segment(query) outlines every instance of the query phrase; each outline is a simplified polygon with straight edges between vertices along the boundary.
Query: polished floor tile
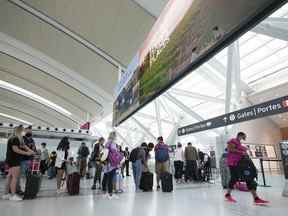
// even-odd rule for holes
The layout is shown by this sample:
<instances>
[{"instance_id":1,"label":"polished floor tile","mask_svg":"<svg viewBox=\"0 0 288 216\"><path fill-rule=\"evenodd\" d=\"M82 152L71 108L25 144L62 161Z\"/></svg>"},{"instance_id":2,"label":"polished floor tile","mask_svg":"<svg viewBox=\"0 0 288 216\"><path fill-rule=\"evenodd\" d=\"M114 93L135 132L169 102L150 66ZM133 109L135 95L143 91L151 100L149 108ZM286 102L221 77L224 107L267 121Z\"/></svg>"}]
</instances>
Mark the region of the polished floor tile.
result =
<instances>
[{"instance_id":1,"label":"polished floor tile","mask_svg":"<svg viewBox=\"0 0 288 216\"><path fill-rule=\"evenodd\" d=\"M262 216L269 216L273 215L281 216L287 215L288 205L288 199L281 196L284 181L281 176L266 179L272 184L272 187L259 187L259 193L265 198L271 201L271 205L264 207L255 206L252 201L250 194L246 192L241 192L235 191L234 195L238 202L234 204L227 203L223 198L223 191L218 183L212 184L188 184L176 186L173 193L152 192L146 193L134 193L131 178L125 180L125 193L119 195L120 200L108 200L96 193L92 193L89 189L91 181L82 181L82 195L73 197L69 196L65 196L55 197L54 185L55 181L44 181L44 189L38 199L15 203L10 201L0 201L0 216L43 216L53 215L62 216L93 216L98 215L137 216L170 216L174 215L189 216L193 215L218 216L253 216L257 215ZM47 196L48 192L51 193Z\"/></svg>"}]
</instances>

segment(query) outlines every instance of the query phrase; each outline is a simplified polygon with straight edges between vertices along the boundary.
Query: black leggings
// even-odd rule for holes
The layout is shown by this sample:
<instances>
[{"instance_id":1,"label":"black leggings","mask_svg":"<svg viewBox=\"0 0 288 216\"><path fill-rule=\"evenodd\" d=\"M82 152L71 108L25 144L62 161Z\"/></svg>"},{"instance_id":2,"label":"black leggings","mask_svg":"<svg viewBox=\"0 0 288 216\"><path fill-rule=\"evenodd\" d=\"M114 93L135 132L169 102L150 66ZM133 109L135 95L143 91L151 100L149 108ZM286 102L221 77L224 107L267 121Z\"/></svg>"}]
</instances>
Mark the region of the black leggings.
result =
<instances>
[{"instance_id":1,"label":"black leggings","mask_svg":"<svg viewBox=\"0 0 288 216\"><path fill-rule=\"evenodd\" d=\"M182 179L183 171L184 162L182 161L174 161L175 175L175 179Z\"/></svg>"},{"instance_id":2,"label":"black leggings","mask_svg":"<svg viewBox=\"0 0 288 216\"><path fill-rule=\"evenodd\" d=\"M197 180L197 162L193 160L187 160L186 163L186 171L185 178L186 182L188 180Z\"/></svg>"},{"instance_id":3,"label":"black leggings","mask_svg":"<svg viewBox=\"0 0 288 216\"><path fill-rule=\"evenodd\" d=\"M239 168L236 166L229 166L230 171L230 175L229 188L230 189L232 190L237 181L239 181L240 177L241 177L239 172ZM251 190L255 190L255 192L257 188L257 184L255 180L251 179L246 179L245 181L248 189L251 191Z\"/></svg>"},{"instance_id":4,"label":"black leggings","mask_svg":"<svg viewBox=\"0 0 288 216\"><path fill-rule=\"evenodd\" d=\"M113 170L107 173L105 173L103 178L102 185L102 189L105 193L107 191L106 189L108 185L108 192L111 196L113 192L113 179L116 173L116 169L113 169Z\"/></svg>"}]
</instances>

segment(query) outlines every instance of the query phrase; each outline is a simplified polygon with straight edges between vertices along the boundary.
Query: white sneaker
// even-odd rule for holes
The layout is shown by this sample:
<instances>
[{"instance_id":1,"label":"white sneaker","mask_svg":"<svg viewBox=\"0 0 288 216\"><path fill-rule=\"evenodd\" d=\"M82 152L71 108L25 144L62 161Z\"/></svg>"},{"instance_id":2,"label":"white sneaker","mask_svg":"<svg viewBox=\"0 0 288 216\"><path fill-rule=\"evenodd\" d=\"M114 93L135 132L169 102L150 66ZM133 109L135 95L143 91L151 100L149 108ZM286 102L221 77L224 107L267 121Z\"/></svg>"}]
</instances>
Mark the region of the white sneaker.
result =
<instances>
[{"instance_id":1,"label":"white sneaker","mask_svg":"<svg viewBox=\"0 0 288 216\"><path fill-rule=\"evenodd\" d=\"M111 199L120 199L118 198L120 197L115 194L114 193L111 197L110 195Z\"/></svg>"},{"instance_id":2,"label":"white sneaker","mask_svg":"<svg viewBox=\"0 0 288 216\"><path fill-rule=\"evenodd\" d=\"M106 194L103 194L103 198L105 199L110 198L110 195L108 193L104 193Z\"/></svg>"},{"instance_id":3,"label":"white sneaker","mask_svg":"<svg viewBox=\"0 0 288 216\"><path fill-rule=\"evenodd\" d=\"M62 193L62 190L61 189L57 189L56 194L57 192L57 196L58 195Z\"/></svg>"},{"instance_id":4,"label":"white sneaker","mask_svg":"<svg viewBox=\"0 0 288 216\"><path fill-rule=\"evenodd\" d=\"M12 201L22 201L23 199L17 195L15 194L11 196L10 196L9 200Z\"/></svg>"},{"instance_id":5,"label":"white sneaker","mask_svg":"<svg viewBox=\"0 0 288 216\"><path fill-rule=\"evenodd\" d=\"M2 197L3 200L9 200L11 196L11 194L7 193L9 194L4 194Z\"/></svg>"}]
</instances>

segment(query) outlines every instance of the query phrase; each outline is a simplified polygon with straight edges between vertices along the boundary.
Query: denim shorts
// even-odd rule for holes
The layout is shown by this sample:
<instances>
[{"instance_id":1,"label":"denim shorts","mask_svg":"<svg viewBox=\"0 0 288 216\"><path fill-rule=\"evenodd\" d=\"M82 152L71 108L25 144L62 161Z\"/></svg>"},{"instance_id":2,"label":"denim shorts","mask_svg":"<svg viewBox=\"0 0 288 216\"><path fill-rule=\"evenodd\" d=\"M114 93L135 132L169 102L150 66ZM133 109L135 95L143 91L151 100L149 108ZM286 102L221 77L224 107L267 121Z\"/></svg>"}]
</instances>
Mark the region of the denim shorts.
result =
<instances>
[{"instance_id":1,"label":"denim shorts","mask_svg":"<svg viewBox=\"0 0 288 216\"><path fill-rule=\"evenodd\" d=\"M25 161L21 161L20 165L21 173L22 176L25 176L28 170L29 170L30 162L29 160L23 160Z\"/></svg>"}]
</instances>

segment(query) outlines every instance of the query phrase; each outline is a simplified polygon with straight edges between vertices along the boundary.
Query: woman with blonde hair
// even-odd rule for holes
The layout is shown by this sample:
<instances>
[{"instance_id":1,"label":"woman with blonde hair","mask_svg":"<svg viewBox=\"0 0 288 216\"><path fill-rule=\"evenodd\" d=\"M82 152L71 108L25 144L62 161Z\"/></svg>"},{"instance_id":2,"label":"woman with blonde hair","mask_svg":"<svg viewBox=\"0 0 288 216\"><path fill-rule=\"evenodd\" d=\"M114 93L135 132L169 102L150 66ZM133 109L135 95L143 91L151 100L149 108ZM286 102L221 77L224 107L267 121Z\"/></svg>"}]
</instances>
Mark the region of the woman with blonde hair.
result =
<instances>
[{"instance_id":1,"label":"woman with blonde hair","mask_svg":"<svg viewBox=\"0 0 288 216\"><path fill-rule=\"evenodd\" d=\"M110 199L115 199L119 198L114 194L113 196L113 180L116 174L116 170L120 164L121 158L123 159L124 157L119 151L115 142L116 140L116 132L112 131L109 135L108 139L105 145L105 148L109 150L108 158L106 164L103 169L104 173L104 178L102 184L102 189L104 192L104 197L108 197ZM106 192L106 186L108 186L108 195Z\"/></svg>"},{"instance_id":2,"label":"woman with blonde hair","mask_svg":"<svg viewBox=\"0 0 288 216\"><path fill-rule=\"evenodd\" d=\"M34 152L27 147L24 143L23 138L25 132L23 126L19 126L14 129L14 134L8 139L6 157L6 162L9 167L8 175L7 178L5 195L2 196L3 199L5 199L13 201L19 201L23 199L17 195L16 194L16 189L17 181L20 176L20 168L21 156L23 155L30 156L34 154ZM10 195L9 193L9 188L11 193Z\"/></svg>"}]
</instances>

